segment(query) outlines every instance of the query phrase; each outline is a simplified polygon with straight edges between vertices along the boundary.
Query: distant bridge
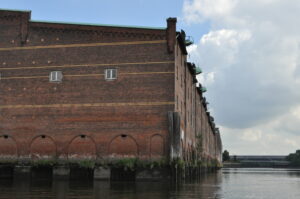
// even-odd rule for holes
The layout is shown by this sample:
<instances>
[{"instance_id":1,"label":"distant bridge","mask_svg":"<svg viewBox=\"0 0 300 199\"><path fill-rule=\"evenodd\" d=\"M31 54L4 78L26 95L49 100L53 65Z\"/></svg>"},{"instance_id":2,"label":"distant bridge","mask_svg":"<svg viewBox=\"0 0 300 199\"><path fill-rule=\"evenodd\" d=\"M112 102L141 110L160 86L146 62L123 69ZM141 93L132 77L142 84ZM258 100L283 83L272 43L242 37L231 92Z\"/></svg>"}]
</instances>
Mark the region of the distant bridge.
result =
<instances>
[{"instance_id":1,"label":"distant bridge","mask_svg":"<svg viewBox=\"0 0 300 199\"><path fill-rule=\"evenodd\" d=\"M240 163L242 167L243 166L264 167L284 167L289 165L289 162L285 160L286 156L272 155L231 155L230 158L231 161L236 161Z\"/></svg>"}]
</instances>

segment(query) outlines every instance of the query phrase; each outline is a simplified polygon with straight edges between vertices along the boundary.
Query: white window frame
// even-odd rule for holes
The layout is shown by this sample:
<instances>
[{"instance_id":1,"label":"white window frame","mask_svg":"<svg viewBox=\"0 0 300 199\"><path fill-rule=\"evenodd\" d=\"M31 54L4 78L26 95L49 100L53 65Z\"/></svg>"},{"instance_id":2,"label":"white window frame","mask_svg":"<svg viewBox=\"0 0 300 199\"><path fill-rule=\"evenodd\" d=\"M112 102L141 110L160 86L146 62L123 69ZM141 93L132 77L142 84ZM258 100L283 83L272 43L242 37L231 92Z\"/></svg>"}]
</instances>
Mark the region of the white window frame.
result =
<instances>
[{"instance_id":1,"label":"white window frame","mask_svg":"<svg viewBox=\"0 0 300 199\"><path fill-rule=\"evenodd\" d=\"M62 82L63 76L62 71L51 71L49 75L49 81L52 82Z\"/></svg>"},{"instance_id":2,"label":"white window frame","mask_svg":"<svg viewBox=\"0 0 300 199\"><path fill-rule=\"evenodd\" d=\"M105 69L105 80L113 80L117 79L117 69L115 68L107 68L109 69ZM115 71L115 75L113 77L113 71Z\"/></svg>"}]
</instances>

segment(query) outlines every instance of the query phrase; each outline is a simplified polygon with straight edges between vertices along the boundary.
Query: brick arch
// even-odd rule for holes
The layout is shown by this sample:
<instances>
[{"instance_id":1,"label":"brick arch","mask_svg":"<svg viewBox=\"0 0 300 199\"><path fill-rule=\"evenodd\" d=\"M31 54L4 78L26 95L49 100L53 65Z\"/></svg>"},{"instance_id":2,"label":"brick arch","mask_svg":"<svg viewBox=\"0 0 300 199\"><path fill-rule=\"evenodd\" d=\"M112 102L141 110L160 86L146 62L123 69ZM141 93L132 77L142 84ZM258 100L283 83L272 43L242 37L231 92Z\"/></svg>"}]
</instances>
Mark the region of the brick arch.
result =
<instances>
[{"instance_id":1,"label":"brick arch","mask_svg":"<svg viewBox=\"0 0 300 199\"><path fill-rule=\"evenodd\" d=\"M123 135L119 135L113 138L109 145L109 155L113 157L137 157L138 155L138 145L135 139L132 137L128 135L122 134Z\"/></svg>"},{"instance_id":2,"label":"brick arch","mask_svg":"<svg viewBox=\"0 0 300 199\"><path fill-rule=\"evenodd\" d=\"M3 159L14 159L18 157L18 151L17 144L15 140L12 136L6 135L0 135L0 158Z\"/></svg>"},{"instance_id":3,"label":"brick arch","mask_svg":"<svg viewBox=\"0 0 300 199\"><path fill-rule=\"evenodd\" d=\"M68 150L67 151L69 160L81 160L85 159L94 160L97 158L97 153L96 144L94 140L89 136L85 135L78 135L72 139L68 146Z\"/></svg>"},{"instance_id":4,"label":"brick arch","mask_svg":"<svg viewBox=\"0 0 300 199\"><path fill-rule=\"evenodd\" d=\"M150 154L151 158L158 158L163 156L164 154L164 140L163 136L159 134L157 134L153 135L150 139Z\"/></svg>"},{"instance_id":5,"label":"brick arch","mask_svg":"<svg viewBox=\"0 0 300 199\"><path fill-rule=\"evenodd\" d=\"M35 160L40 159L55 159L57 154L57 147L54 141L50 136L44 135L39 135L35 137L34 137L31 142L30 145L30 155L31 159Z\"/></svg>"}]
</instances>

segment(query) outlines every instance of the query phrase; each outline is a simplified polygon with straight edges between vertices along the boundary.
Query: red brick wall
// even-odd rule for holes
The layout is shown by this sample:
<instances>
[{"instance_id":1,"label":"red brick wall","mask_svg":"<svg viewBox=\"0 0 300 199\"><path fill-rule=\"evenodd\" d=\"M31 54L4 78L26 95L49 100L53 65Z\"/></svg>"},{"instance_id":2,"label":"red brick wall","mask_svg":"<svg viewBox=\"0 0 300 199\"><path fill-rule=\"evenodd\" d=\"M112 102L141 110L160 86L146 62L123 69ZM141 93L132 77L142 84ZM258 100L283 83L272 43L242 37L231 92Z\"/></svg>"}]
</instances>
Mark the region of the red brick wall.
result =
<instances>
[{"instance_id":1,"label":"red brick wall","mask_svg":"<svg viewBox=\"0 0 300 199\"><path fill-rule=\"evenodd\" d=\"M217 137L215 133L215 129L210 120L210 116L207 109L206 105L204 105L202 93L197 91L196 84L194 81L194 72L190 69L186 63L186 57L183 53L179 43L176 43L175 50L175 111L179 112L181 120L181 132L184 136L181 137L182 147L182 155L183 159L189 161L195 158L201 159L206 162L217 158L219 159L221 144ZM197 145L201 145L203 149L197 149Z\"/></svg>"},{"instance_id":2,"label":"red brick wall","mask_svg":"<svg viewBox=\"0 0 300 199\"><path fill-rule=\"evenodd\" d=\"M10 136L3 136L1 137L0 138L0 153L3 159L17 157L18 155L17 144L15 140Z\"/></svg>"},{"instance_id":3,"label":"red brick wall","mask_svg":"<svg viewBox=\"0 0 300 199\"><path fill-rule=\"evenodd\" d=\"M216 157L217 140L209 122L209 117L201 101L202 97L196 90L196 86L193 81L193 75L186 65L187 58L176 37L176 19L170 18L166 29L139 28L62 24L29 21L30 12L0 11L0 71L1 75L0 86L0 157L15 157L36 159L43 158L80 159L90 159L120 157L138 157L147 159L152 158L168 157L169 151L169 142L167 112L174 111L179 113L182 136L181 145L185 159L190 159L195 151L197 133L202 135L203 157ZM105 81L104 72L106 68L116 68L118 75L117 80L111 81ZM49 83L49 75L50 71L62 71L63 79L61 83Z\"/></svg>"},{"instance_id":4,"label":"red brick wall","mask_svg":"<svg viewBox=\"0 0 300 199\"><path fill-rule=\"evenodd\" d=\"M23 43L26 39L26 37L28 29L28 23L30 16L30 12L17 12L0 10L0 31L1 39L0 44L1 48L5 47L9 47L18 46Z\"/></svg>"},{"instance_id":5,"label":"red brick wall","mask_svg":"<svg viewBox=\"0 0 300 199\"><path fill-rule=\"evenodd\" d=\"M137 156L144 158L167 156L168 152L168 130L167 111L174 111L174 55L168 50L166 29L149 29L75 25L29 22L25 42L20 38L22 27L21 20L7 20L6 13L0 12L0 71L1 75L0 86L0 142L11 147L10 153L23 158L54 157L76 159L122 156ZM105 68L116 68L118 72L118 80L106 81L104 77ZM51 71L62 71L63 79L61 83L51 83L48 76ZM11 15L22 15L18 12L10 12ZM13 150L14 143L17 147L17 153ZM0 148L1 155L5 154L4 149ZM10 139L4 139L3 135L8 135ZM15 37L14 43L10 42Z\"/></svg>"}]
</instances>

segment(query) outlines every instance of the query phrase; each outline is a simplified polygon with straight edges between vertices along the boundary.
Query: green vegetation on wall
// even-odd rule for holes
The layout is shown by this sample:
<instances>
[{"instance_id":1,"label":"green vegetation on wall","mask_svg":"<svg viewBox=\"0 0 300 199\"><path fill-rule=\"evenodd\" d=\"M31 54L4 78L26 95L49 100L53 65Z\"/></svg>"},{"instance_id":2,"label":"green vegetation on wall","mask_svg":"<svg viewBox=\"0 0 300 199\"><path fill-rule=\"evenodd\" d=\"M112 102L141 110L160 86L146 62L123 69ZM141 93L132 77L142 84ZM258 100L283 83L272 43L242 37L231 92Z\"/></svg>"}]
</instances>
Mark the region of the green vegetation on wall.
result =
<instances>
[{"instance_id":1,"label":"green vegetation on wall","mask_svg":"<svg viewBox=\"0 0 300 199\"><path fill-rule=\"evenodd\" d=\"M196 137L196 149L198 154L201 154L203 150L202 138L202 134L200 132Z\"/></svg>"}]
</instances>

